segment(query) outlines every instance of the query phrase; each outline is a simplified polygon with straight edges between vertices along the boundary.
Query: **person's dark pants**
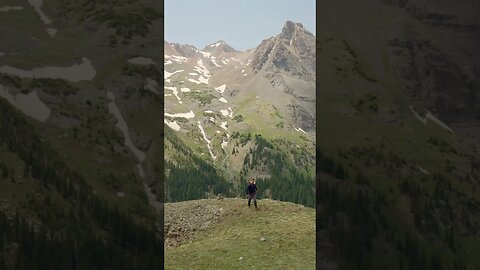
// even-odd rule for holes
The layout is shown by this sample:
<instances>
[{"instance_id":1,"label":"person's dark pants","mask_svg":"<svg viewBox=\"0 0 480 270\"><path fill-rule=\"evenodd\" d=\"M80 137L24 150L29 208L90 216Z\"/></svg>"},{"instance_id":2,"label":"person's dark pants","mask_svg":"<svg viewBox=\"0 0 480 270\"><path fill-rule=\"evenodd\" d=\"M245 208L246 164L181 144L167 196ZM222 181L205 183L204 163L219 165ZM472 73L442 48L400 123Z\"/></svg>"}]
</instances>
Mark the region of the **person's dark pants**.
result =
<instances>
[{"instance_id":1,"label":"person's dark pants","mask_svg":"<svg viewBox=\"0 0 480 270\"><path fill-rule=\"evenodd\" d=\"M250 208L251 202L252 198L253 199L255 207L256 208L257 208L256 193L252 193L254 194L248 194L248 205Z\"/></svg>"}]
</instances>

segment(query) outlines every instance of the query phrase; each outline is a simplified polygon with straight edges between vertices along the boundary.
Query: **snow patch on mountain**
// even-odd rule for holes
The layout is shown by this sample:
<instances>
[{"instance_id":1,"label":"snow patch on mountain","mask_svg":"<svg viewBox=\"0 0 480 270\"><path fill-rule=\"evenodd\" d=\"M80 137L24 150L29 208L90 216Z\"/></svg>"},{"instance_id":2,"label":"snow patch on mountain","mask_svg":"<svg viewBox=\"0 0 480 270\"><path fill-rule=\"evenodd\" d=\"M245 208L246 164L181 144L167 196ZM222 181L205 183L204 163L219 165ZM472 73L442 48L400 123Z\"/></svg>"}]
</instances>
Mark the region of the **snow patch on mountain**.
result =
<instances>
[{"instance_id":1,"label":"snow patch on mountain","mask_svg":"<svg viewBox=\"0 0 480 270\"><path fill-rule=\"evenodd\" d=\"M223 109L221 110L220 111L223 116L228 116L229 114L228 110L226 110Z\"/></svg>"},{"instance_id":2,"label":"snow patch on mountain","mask_svg":"<svg viewBox=\"0 0 480 270\"><path fill-rule=\"evenodd\" d=\"M72 65L68 67L54 66L48 66L40 68L34 68L31 70L24 70L12 67L8 65L4 65L0 67L0 73L4 73L24 78L42 78L59 79L63 79L74 82L84 81L88 81L92 80L96 76L96 72L89 59L82 57L82 63Z\"/></svg>"},{"instance_id":3,"label":"snow patch on mountain","mask_svg":"<svg viewBox=\"0 0 480 270\"><path fill-rule=\"evenodd\" d=\"M298 132L305 133L303 134L308 134L308 133L304 131L304 130L299 127L298 128L294 127L294 129Z\"/></svg>"},{"instance_id":4,"label":"snow patch on mountain","mask_svg":"<svg viewBox=\"0 0 480 270\"><path fill-rule=\"evenodd\" d=\"M222 138L222 142L221 146L224 151L227 151L225 149L228 145L228 141L226 141L223 139Z\"/></svg>"},{"instance_id":5,"label":"snow patch on mountain","mask_svg":"<svg viewBox=\"0 0 480 270\"><path fill-rule=\"evenodd\" d=\"M199 59L197 62L197 66L194 67L194 70L203 75L206 77L210 77L210 73L209 71L203 63L202 59Z\"/></svg>"},{"instance_id":6,"label":"snow patch on mountain","mask_svg":"<svg viewBox=\"0 0 480 270\"><path fill-rule=\"evenodd\" d=\"M197 80L190 78L189 77L188 81L198 84L202 84L201 83L209 85L208 84L209 79L208 78L204 78L201 74L198 79L199 80Z\"/></svg>"},{"instance_id":7,"label":"snow patch on mountain","mask_svg":"<svg viewBox=\"0 0 480 270\"><path fill-rule=\"evenodd\" d=\"M210 52L199 51L204 57L209 58L211 54Z\"/></svg>"},{"instance_id":8,"label":"snow patch on mountain","mask_svg":"<svg viewBox=\"0 0 480 270\"><path fill-rule=\"evenodd\" d=\"M177 114L164 113L164 117L165 116L173 118L182 118L191 119L195 117L195 115L193 111L191 110L187 113L175 113Z\"/></svg>"},{"instance_id":9,"label":"snow patch on mountain","mask_svg":"<svg viewBox=\"0 0 480 270\"><path fill-rule=\"evenodd\" d=\"M198 126L202 134L204 139L207 143L207 147L212 158L214 161L216 158L216 157L213 153L211 147L211 142L207 137L205 132L199 120L198 122L197 120Z\"/></svg>"},{"instance_id":10,"label":"snow patch on mountain","mask_svg":"<svg viewBox=\"0 0 480 270\"><path fill-rule=\"evenodd\" d=\"M182 56L172 55L171 56L173 59L172 60L178 63L184 63L188 61L188 58Z\"/></svg>"},{"instance_id":11,"label":"snow patch on mountain","mask_svg":"<svg viewBox=\"0 0 480 270\"><path fill-rule=\"evenodd\" d=\"M110 113L114 115L117 120L117 122L115 126L121 130L124 136L124 145L127 147L134 153L138 160L141 165L144 161L146 156L144 152L140 151L133 143L131 140L129 133L128 126L115 102L115 97L113 92L108 91L106 96L110 99L110 103L108 105Z\"/></svg>"},{"instance_id":12,"label":"snow patch on mountain","mask_svg":"<svg viewBox=\"0 0 480 270\"><path fill-rule=\"evenodd\" d=\"M211 61L214 65L218 67L223 67L218 64L217 63L215 60L216 59L211 59Z\"/></svg>"},{"instance_id":13,"label":"snow patch on mountain","mask_svg":"<svg viewBox=\"0 0 480 270\"><path fill-rule=\"evenodd\" d=\"M42 11L41 6L43 5L43 1L41 0L28 0L28 2L34 9L40 17L42 21L45 25L49 25L52 21L52 20L48 18L44 12Z\"/></svg>"},{"instance_id":14,"label":"snow patch on mountain","mask_svg":"<svg viewBox=\"0 0 480 270\"><path fill-rule=\"evenodd\" d=\"M169 72L165 70L164 73L164 78L167 79L171 77L173 75L180 72L182 72L185 70L179 70L175 71L172 73Z\"/></svg>"},{"instance_id":15,"label":"snow patch on mountain","mask_svg":"<svg viewBox=\"0 0 480 270\"><path fill-rule=\"evenodd\" d=\"M222 97L218 99L220 100L219 101L224 103L228 103L226 99Z\"/></svg>"},{"instance_id":16,"label":"snow patch on mountain","mask_svg":"<svg viewBox=\"0 0 480 270\"><path fill-rule=\"evenodd\" d=\"M167 89L172 90L174 95L175 95L180 105L181 104L184 102L182 102L180 97L178 96L178 92L177 87L170 87L166 86L163 88Z\"/></svg>"},{"instance_id":17,"label":"snow patch on mountain","mask_svg":"<svg viewBox=\"0 0 480 270\"><path fill-rule=\"evenodd\" d=\"M227 121L225 121L221 123L221 128L225 130L228 130L227 125Z\"/></svg>"},{"instance_id":18,"label":"snow patch on mountain","mask_svg":"<svg viewBox=\"0 0 480 270\"><path fill-rule=\"evenodd\" d=\"M23 10L23 7L21 6L2 6L4 7L0 7L0 12L4 12L15 11Z\"/></svg>"},{"instance_id":19,"label":"snow patch on mountain","mask_svg":"<svg viewBox=\"0 0 480 270\"><path fill-rule=\"evenodd\" d=\"M201 74L201 76L199 76L198 81L201 83L208 84L209 80L208 78L204 78Z\"/></svg>"},{"instance_id":20,"label":"snow patch on mountain","mask_svg":"<svg viewBox=\"0 0 480 270\"><path fill-rule=\"evenodd\" d=\"M454 131L447 125L437 118L427 110L425 116L426 117L421 117L413 108L412 106L409 106L410 109L415 116L419 121L425 125L426 125L428 120L430 120L434 122L441 127L452 133L454 133Z\"/></svg>"},{"instance_id":21,"label":"snow patch on mountain","mask_svg":"<svg viewBox=\"0 0 480 270\"><path fill-rule=\"evenodd\" d=\"M223 85L216 87L215 86L215 90L223 95L224 91L226 90L226 86L228 85L224 84Z\"/></svg>"},{"instance_id":22,"label":"snow patch on mountain","mask_svg":"<svg viewBox=\"0 0 480 270\"><path fill-rule=\"evenodd\" d=\"M164 118L164 123L168 125L171 128L176 131L179 131L180 129L180 127L176 121L174 121L172 122L165 119Z\"/></svg>"},{"instance_id":23,"label":"snow patch on mountain","mask_svg":"<svg viewBox=\"0 0 480 270\"><path fill-rule=\"evenodd\" d=\"M34 90L27 94L20 93L14 96L7 91L4 86L0 85L0 97L5 98L8 102L21 111L25 114L41 122L45 122L50 116L51 110L38 96L37 92Z\"/></svg>"},{"instance_id":24,"label":"snow patch on mountain","mask_svg":"<svg viewBox=\"0 0 480 270\"><path fill-rule=\"evenodd\" d=\"M149 78L147 78L145 83L144 88L148 90L157 94L159 94L158 89L158 85L156 81Z\"/></svg>"}]
</instances>

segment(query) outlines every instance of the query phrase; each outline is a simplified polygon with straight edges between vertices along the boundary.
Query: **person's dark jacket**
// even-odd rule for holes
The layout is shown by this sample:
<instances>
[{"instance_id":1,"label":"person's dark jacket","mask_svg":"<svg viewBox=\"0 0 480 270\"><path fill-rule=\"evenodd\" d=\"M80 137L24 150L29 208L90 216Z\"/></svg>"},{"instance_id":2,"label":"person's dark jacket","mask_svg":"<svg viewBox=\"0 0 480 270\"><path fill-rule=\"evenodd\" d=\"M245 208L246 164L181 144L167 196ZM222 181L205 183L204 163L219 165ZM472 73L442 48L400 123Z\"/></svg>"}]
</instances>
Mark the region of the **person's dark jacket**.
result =
<instances>
[{"instance_id":1,"label":"person's dark jacket","mask_svg":"<svg viewBox=\"0 0 480 270\"><path fill-rule=\"evenodd\" d=\"M252 183L253 184L249 184L246 189L246 193L248 194L252 194L256 193L257 189L256 185Z\"/></svg>"}]
</instances>

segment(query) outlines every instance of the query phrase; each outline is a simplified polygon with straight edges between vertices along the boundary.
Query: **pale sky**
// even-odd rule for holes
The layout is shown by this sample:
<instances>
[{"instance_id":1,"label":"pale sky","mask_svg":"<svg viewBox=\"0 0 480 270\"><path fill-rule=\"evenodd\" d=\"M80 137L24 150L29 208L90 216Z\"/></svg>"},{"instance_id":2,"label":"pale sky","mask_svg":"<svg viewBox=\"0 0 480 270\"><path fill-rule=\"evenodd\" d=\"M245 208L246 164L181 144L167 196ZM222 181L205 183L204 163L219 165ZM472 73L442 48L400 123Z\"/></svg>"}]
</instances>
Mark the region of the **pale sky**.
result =
<instances>
[{"instance_id":1,"label":"pale sky","mask_svg":"<svg viewBox=\"0 0 480 270\"><path fill-rule=\"evenodd\" d=\"M237 50L241 51L255 47L264 39L274 36L280 33L286 21L301 22L307 30L315 34L315 0L165 0L165 40L172 43L189 44L200 49L219 40L223 40Z\"/></svg>"}]
</instances>

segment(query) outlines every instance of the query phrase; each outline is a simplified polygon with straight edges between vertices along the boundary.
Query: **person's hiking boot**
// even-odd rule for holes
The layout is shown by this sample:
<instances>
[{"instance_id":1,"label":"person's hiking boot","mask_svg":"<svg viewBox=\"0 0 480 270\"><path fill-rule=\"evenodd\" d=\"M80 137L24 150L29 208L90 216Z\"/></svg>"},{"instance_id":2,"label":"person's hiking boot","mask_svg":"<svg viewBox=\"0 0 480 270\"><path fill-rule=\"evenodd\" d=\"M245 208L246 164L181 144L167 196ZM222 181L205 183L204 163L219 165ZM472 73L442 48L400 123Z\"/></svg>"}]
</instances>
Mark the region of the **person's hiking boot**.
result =
<instances>
[{"instance_id":1,"label":"person's hiking boot","mask_svg":"<svg viewBox=\"0 0 480 270\"><path fill-rule=\"evenodd\" d=\"M255 204L255 209L258 210L257 203L255 201L254 206Z\"/></svg>"}]
</instances>

